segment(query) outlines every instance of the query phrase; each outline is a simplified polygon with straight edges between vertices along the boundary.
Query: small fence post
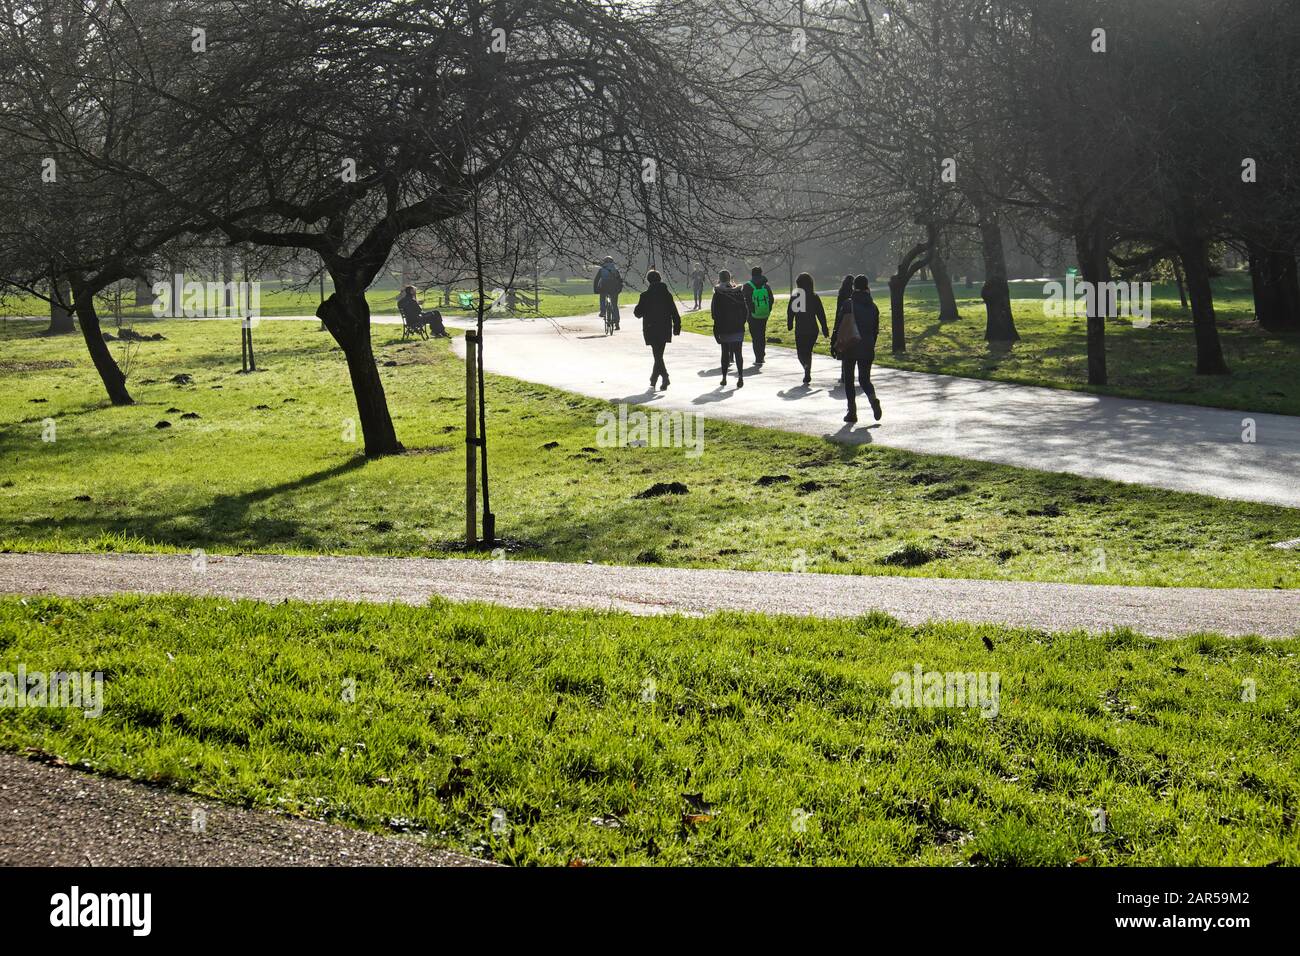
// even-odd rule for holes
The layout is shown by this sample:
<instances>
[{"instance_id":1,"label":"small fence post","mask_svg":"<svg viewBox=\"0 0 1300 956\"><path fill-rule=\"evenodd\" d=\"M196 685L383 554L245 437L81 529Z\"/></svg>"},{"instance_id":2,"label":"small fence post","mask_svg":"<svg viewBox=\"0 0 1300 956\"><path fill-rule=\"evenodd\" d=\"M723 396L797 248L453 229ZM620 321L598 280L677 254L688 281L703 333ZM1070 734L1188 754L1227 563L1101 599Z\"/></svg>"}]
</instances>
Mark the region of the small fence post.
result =
<instances>
[{"instance_id":1,"label":"small fence post","mask_svg":"<svg viewBox=\"0 0 1300 956\"><path fill-rule=\"evenodd\" d=\"M476 520L477 510L476 499L477 483L476 462L477 444L477 397L476 352L478 344L477 333L468 330L465 335L466 369L466 546L471 549L477 545Z\"/></svg>"}]
</instances>

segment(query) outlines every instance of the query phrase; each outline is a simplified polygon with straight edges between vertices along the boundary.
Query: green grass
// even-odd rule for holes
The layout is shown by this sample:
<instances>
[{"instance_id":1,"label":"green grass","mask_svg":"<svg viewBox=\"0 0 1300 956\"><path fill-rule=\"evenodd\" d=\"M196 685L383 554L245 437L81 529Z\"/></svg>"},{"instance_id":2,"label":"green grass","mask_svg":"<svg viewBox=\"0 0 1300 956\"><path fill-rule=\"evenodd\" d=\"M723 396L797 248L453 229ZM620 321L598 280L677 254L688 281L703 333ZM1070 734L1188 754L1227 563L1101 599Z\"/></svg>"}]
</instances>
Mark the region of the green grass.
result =
<instances>
[{"instance_id":1,"label":"green grass","mask_svg":"<svg viewBox=\"0 0 1300 956\"><path fill-rule=\"evenodd\" d=\"M671 448L597 447L598 414L610 405L546 388L491 376L488 389L492 503L512 557L683 566L1165 585L1300 587L1300 553L1270 548L1271 543L1300 537L1300 511L871 447L844 447L822 439L709 421L698 459ZM129 372L136 407L109 408L78 336L44 337L33 323L0 326L0 550L152 550L443 555L459 553L463 524L463 367L443 340L401 343L396 327L376 326L373 336L389 401L408 454L367 462L344 432L355 412L344 362L328 334L307 323L262 322L254 331L260 371L240 375L237 324L177 321L152 324L167 340L141 344ZM690 493L646 500L633 497L658 482L683 481ZM55 443L42 441L46 419L56 422ZM190 386L169 383L180 372L194 377Z\"/></svg>"},{"instance_id":2,"label":"green grass","mask_svg":"<svg viewBox=\"0 0 1300 956\"><path fill-rule=\"evenodd\" d=\"M1229 865L1300 864L1295 816L1300 800L1296 716L1300 703L1299 642L1217 637L1158 642L1127 632L1057 635L960 624L905 627L882 615L838 622L728 615L700 619L632 617L613 613L537 612L437 603L425 608L125 597L95 600L0 599L0 671L105 671L104 713L94 720L63 709L0 709L0 747L186 790L236 804L420 837L512 864L740 864ZM995 672L1001 689L995 718L960 708L908 709L891 706L892 675L919 664L927 671ZM1242 702L1244 681L1254 681L1256 701ZM1105 832L1092 829L1097 809L1105 812ZM506 833L490 827L503 810Z\"/></svg>"},{"instance_id":3,"label":"green grass","mask_svg":"<svg viewBox=\"0 0 1300 956\"><path fill-rule=\"evenodd\" d=\"M1225 358L1233 374L1226 376L1195 375L1195 347L1190 313L1181 310L1174 286L1157 286L1153 291L1152 326L1136 329L1126 317L1107 324L1108 386L1088 386L1084 320L1045 316L1041 283L1013 283L1013 309L1021 340L1009 351L991 350L984 340L985 311L976 288L957 287L960 321L940 323L933 285L911 285L906 308L907 353L898 357L890 352L888 289L880 282L874 291L882 312L882 327L877 353L877 364L917 371L1086 391L1101 394L1247 410L1259 413L1300 414L1300 335L1274 335L1259 328L1254 318L1248 277L1232 274L1216 282L1216 309ZM793 334L785 331L785 306L779 302L769 326L777 343L793 348ZM682 324L688 330L712 334L707 310L687 316ZM821 340L818 350L828 355L828 342Z\"/></svg>"},{"instance_id":4,"label":"green grass","mask_svg":"<svg viewBox=\"0 0 1300 956\"><path fill-rule=\"evenodd\" d=\"M597 312L599 298L590 292L591 280L546 278L542 284L539 309L519 313L531 317L558 317ZM318 288L314 286L301 291L284 281L271 280L260 283L259 314L266 317L314 315L321 300ZM102 326L110 331L119 317L126 325L153 321L152 306L136 306L133 287L122 295L120 303L111 295L102 296L97 303ZM400 290L397 279L387 278L378 282L367 291L367 301L374 315L394 315L397 311L396 303ZM48 315L49 305L34 296L11 295L0 301L0 321L7 317ZM441 288L432 288L422 293L421 302L427 308L441 308L448 315L464 314L454 293L449 306L442 306ZM215 309L224 301L216 289L205 289L206 308ZM531 294L530 278L523 285L521 291ZM332 293L333 285L328 280L325 284L325 295ZM468 286L463 291L474 292Z\"/></svg>"}]
</instances>

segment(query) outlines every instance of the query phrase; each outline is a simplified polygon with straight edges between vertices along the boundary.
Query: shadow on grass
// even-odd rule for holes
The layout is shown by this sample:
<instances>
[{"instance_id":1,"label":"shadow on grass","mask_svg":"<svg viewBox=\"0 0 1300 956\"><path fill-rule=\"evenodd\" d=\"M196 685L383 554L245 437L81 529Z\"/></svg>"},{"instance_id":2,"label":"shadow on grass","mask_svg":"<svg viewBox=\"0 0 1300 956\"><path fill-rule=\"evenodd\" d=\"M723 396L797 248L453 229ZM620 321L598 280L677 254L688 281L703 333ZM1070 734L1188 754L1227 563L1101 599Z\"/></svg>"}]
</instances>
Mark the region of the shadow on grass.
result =
<instances>
[{"instance_id":1,"label":"shadow on grass","mask_svg":"<svg viewBox=\"0 0 1300 956\"><path fill-rule=\"evenodd\" d=\"M259 517L249 521L248 513L254 505L290 496L362 468L368 461L359 455L340 464L287 481L240 493L220 494L201 506L187 510L169 510L118 518L102 514L77 518L40 518L15 527L10 531L40 537L66 537L92 539L108 534L137 537L151 544L184 548L218 545L254 549L285 547L311 549L318 546L320 540L296 522L285 519Z\"/></svg>"}]
</instances>

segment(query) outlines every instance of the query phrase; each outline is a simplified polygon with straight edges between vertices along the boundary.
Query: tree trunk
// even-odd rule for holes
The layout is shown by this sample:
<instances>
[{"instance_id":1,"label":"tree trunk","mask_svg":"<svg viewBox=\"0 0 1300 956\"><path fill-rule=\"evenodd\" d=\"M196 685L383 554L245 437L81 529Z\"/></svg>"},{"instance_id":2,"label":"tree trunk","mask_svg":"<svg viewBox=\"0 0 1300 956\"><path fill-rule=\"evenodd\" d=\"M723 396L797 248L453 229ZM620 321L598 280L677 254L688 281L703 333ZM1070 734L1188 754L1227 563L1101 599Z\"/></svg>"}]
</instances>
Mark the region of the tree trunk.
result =
<instances>
[{"instance_id":1,"label":"tree trunk","mask_svg":"<svg viewBox=\"0 0 1300 956\"><path fill-rule=\"evenodd\" d=\"M94 302L94 291L88 288L79 288L75 294L74 303L82 334L90 355L111 402L116 406L125 406L135 404L126 387L126 378L114 359L104 339Z\"/></svg>"},{"instance_id":2,"label":"tree trunk","mask_svg":"<svg viewBox=\"0 0 1300 956\"><path fill-rule=\"evenodd\" d=\"M1229 374L1229 370L1224 359L1218 333L1209 270L1207 241L1187 226L1180 225L1178 237L1179 254L1185 271L1192 313L1196 346L1196 374L1213 375Z\"/></svg>"},{"instance_id":3,"label":"tree trunk","mask_svg":"<svg viewBox=\"0 0 1300 956\"><path fill-rule=\"evenodd\" d=\"M363 287L351 288L340 276L334 276L334 291L318 308L316 314L323 322L343 351L346 359L356 402L367 458L402 452L404 448L397 438L373 352L371 342L370 313Z\"/></svg>"},{"instance_id":4,"label":"tree trunk","mask_svg":"<svg viewBox=\"0 0 1300 956\"><path fill-rule=\"evenodd\" d=\"M152 306L157 298L153 293L150 278L146 273L136 277L134 291L135 305L139 307L142 306Z\"/></svg>"},{"instance_id":5,"label":"tree trunk","mask_svg":"<svg viewBox=\"0 0 1300 956\"><path fill-rule=\"evenodd\" d=\"M1283 328L1284 331L1295 331L1300 328L1300 274L1294 248L1275 253L1286 317Z\"/></svg>"},{"instance_id":6,"label":"tree trunk","mask_svg":"<svg viewBox=\"0 0 1300 956\"><path fill-rule=\"evenodd\" d=\"M1185 312L1188 308L1185 279L1180 261L1175 257L1172 261L1173 269L1180 298L1181 309Z\"/></svg>"},{"instance_id":7,"label":"tree trunk","mask_svg":"<svg viewBox=\"0 0 1300 956\"><path fill-rule=\"evenodd\" d=\"M897 271L889 280L891 320L891 351L895 354L903 354L906 350L906 342L904 322L904 299L906 287L917 272L924 269L928 261L924 256L930 249L928 243L922 243L913 247L900 259Z\"/></svg>"},{"instance_id":8,"label":"tree trunk","mask_svg":"<svg viewBox=\"0 0 1300 956\"><path fill-rule=\"evenodd\" d=\"M1097 293L1110 277L1108 241L1104 225L1090 224L1076 229L1076 248L1081 276ZM1105 343L1105 318L1101 294L1094 294L1091 298L1091 307L1088 311L1086 336L1087 348L1088 385L1106 385L1108 380ZM1068 302L1066 307L1073 310L1074 302Z\"/></svg>"},{"instance_id":9,"label":"tree trunk","mask_svg":"<svg viewBox=\"0 0 1300 956\"><path fill-rule=\"evenodd\" d=\"M235 304L232 300L231 287L234 282L234 259L233 252L228 246L222 249L221 262L221 280L223 284L223 301L219 304L222 309L221 315L228 318L236 315L232 308Z\"/></svg>"},{"instance_id":10,"label":"tree trunk","mask_svg":"<svg viewBox=\"0 0 1300 956\"><path fill-rule=\"evenodd\" d=\"M928 240L930 248L930 258L929 265L934 281L940 304L939 322L955 321L960 318L951 279L945 258L945 251L941 244L941 233L937 224L931 223L928 227Z\"/></svg>"},{"instance_id":11,"label":"tree trunk","mask_svg":"<svg viewBox=\"0 0 1300 956\"><path fill-rule=\"evenodd\" d=\"M889 279L891 322L891 349L894 354L902 354L906 352L906 344L904 318L904 295L908 280L907 276L900 274L896 274Z\"/></svg>"},{"instance_id":12,"label":"tree trunk","mask_svg":"<svg viewBox=\"0 0 1300 956\"><path fill-rule=\"evenodd\" d=\"M986 308L986 342L1013 343L1020 338L1014 322L1011 303L1004 244L996 214L987 210L981 212L979 225L982 239L981 245L986 279L980 292Z\"/></svg>"},{"instance_id":13,"label":"tree trunk","mask_svg":"<svg viewBox=\"0 0 1300 956\"><path fill-rule=\"evenodd\" d=\"M1253 241L1248 244L1249 260L1256 317L1263 328L1277 332L1293 331L1300 326L1300 283L1297 276L1296 260L1293 251L1281 251Z\"/></svg>"},{"instance_id":14,"label":"tree trunk","mask_svg":"<svg viewBox=\"0 0 1300 956\"><path fill-rule=\"evenodd\" d=\"M50 308L50 324L46 331L47 335L73 333L76 329L72 313L66 306L71 299L71 291L67 280L58 278L52 281Z\"/></svg>"}]
</instances>

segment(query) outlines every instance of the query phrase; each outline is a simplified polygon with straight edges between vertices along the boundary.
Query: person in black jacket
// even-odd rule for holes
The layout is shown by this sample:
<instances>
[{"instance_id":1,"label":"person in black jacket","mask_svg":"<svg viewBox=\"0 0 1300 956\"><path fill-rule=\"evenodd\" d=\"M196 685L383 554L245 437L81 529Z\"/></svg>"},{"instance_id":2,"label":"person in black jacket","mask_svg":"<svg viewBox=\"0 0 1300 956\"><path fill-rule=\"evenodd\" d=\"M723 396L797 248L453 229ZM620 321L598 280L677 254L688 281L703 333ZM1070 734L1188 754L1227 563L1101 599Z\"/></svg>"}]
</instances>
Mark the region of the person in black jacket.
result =
<instances>
[{"instance_id":1,"label":"person in black jacket","mask_svg":"<svg viewBox=\"0 0 1300 956\"><path fill-rule=\"evenodd\" d=\"M743 287L747 313L747 323L754 356L753 367L760 368L765 364L766 340L766 327L774 307L774 293L761 268L756 266L751 271L751 278Z\"/></svg>"},{"instance_id":2,"label":"person in black jacket","mask_svg":"<svg viewBox=\"0 0 1300 956\"><path fill-rule=\"evenodd\" d=\"M719 276L719 283L714 288L711 303L711 312L715 340L722 346L722 364L723 376L721 384L725 388L730 364L734 359L737 369L737 388L743 388L744 381L743 374L744 368L742 351L748 311L742 287L735 285L729 271L723 270Z\"/></svg>"},{"instance_id":3,"label":"person in black jacket","mask_svg":"<svg viewBox=\"0 0 1300 956\"><path fill-rule=\"evenodd\" d=\"M842 363L843 379L849 411L844 420L849 423L857 422L855 371L856 367L859 382L871 405L875 420L879 421L882 416L882 409L870 377L879 330L880 312L871 295L867 276L859 275L854 280L854 291L837 316L832 339ZM841 325L848 320L854 322L861 340L848 350L841 346L840 333Z\"/></svg>"},{"instance_id":4,"label":"person in black jacket","mask_svg":"<svg viewBox=\"0 0 1300 956\"><path fill-rule=\"evenodd\" d=\"M846 275L843 280L840 288L838 291L835 312L837 319L844 308L845 304L851 298L853 291L854 275ZM833 336L830 343L830 350L833 358L839 359L834 338Z\"/></svg>"},{"instance_id":5,"label":"person in black jacket","mask_svg":"<svg viewBox=\"0 0 1300 956\"><path fill-rule=\"evenodd\" d=\"M814 290L814 280L810 274L802 273L795 279L795 289L790 298L787 310L787 331L794 330L797 354L805 372L803 384L810 385L813 349L820 334L829 336L824 304Z\"/></svg>"},{"instance_id":6,"label":"person in black jacket","mask_svg":"<svg viewBox=\"0 0 1300 956\"><path fill-rule=\"evenodd\" d=\"M643 321L643 335L645 343L651 347L654 357L654 364L650 381L651 390L655 388L657 380L662 377L662 389L666 390L669 385L669 378L664 359L665 348L674 336L681 334L680 315L674 298L657 271L651 270L646 274L647 288L641 295L633 313Z\"/></svg>"},{"instance_id":7,"label":"person in black jacket","mask_svg":"<svg viewBox=\"0 0 1300 956\"><path fill-rule=\"evenodd\" d=\"M599 295L600 314L603 319L608 315L612 320L614 329L619 329L621 320L618 303L618 297L624 286L624 281L612 257L606 256L596 274L593 283L593 292Z\"/></svg>"},{"instance_id":8,"label":"person in black jacket","mask_svg":"<svg viewBox=\"0 0 1300 956\"><path fill-rule=\"evenodd\" d=\"M699 311L702 307L702 298L706 280L706 272L702 263L696 263L690 276L694 298L694 304L693 311Z\"/></svg>"},{"instance_id":9,"label":"person in black jacket","mask_svg":"<svg viewBox=\"0 0 1300 956\"><path fill-rule=\"evenodd\" d=\"M425 327L436 337L447 337L447 333L444 324L442 314L439 310L423 310L417 296L415 286L406 285L397 299L397 305L406 325L412 328Z\"/></svg>"},{"instance_id":10,"label":"person in black jacket","mask_svg":"<svg viewBox=\"0 0 1300 956\"><path fill-rule=\"evenodd\" d=\"M837 293L836 305L834 314L837 318L843 310L845 303L851 298L853 291L854 275L846 275ZM836 351L834 339L832 337L831 346L831 353L833 358L838 358Z\"/></svg>"}]
</instances>

